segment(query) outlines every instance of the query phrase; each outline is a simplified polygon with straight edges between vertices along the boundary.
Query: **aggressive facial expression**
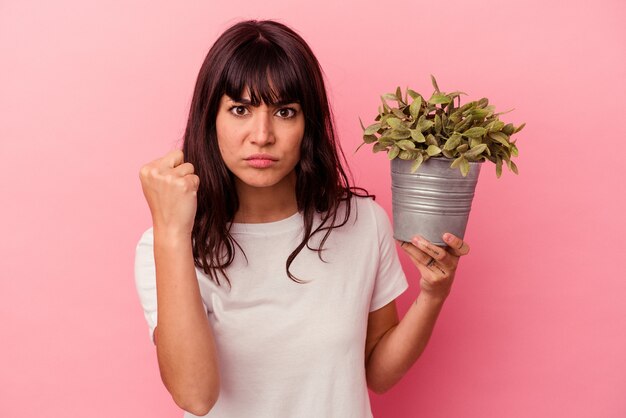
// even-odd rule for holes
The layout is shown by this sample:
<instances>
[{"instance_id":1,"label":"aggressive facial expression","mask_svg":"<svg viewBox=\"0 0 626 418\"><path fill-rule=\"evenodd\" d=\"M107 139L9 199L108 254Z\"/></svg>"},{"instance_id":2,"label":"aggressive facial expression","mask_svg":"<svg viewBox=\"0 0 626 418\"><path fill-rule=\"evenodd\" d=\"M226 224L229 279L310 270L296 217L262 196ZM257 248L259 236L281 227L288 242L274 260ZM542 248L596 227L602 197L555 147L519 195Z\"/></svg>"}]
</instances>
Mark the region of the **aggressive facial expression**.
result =
<instances>
[{"instance_id":1,"label":"aggressive facial expression","mask_svg":"<svg viewBox=\"0 0 626 418\"><path fill-rule=\"evenodd\" d=\"M269 106L262 102L256 107L251 105L249 94L245 91L239 102L226 95L222 95L216 119L216 129L219 148L223 159L227 167L235 176L238 187L244 186L255 187L274 187L286 181L290 181L295 174L294 168L300 159L300 147L304 133L304 116L299 103L289 103Z\"/></svg>"}]
</instances>

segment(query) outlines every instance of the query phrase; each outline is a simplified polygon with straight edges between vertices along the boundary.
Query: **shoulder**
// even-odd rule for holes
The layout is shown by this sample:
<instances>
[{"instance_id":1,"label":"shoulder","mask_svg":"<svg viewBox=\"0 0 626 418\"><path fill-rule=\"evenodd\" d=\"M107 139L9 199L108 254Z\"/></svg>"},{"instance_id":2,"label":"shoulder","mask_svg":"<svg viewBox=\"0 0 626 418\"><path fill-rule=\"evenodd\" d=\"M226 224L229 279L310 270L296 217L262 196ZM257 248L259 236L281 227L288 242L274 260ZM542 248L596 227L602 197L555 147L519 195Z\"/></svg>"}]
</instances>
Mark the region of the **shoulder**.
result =
<instances>
[{"instance_id":1,"label":"shoulder","mask_svg":"<svg viewBox=\"0 0 626 418\"><path fill-rule=\"evenodd\" d=\"M368 221L372 221L378 224L382 222L388 221L388 217L387 213L383 207L371 197L353 196L351 204L354 212L355 220L361 217Z\"/></svg>"},{"instance_id":2,"label":"shoulder","mask_svg":"<svg viewBox=\"0 0 626 418\"><path fill-rule=\"evenodd\" d=\"M371 197L352 196L349 202L350 208L349 220L346 224L347 228L352 230L356 229L362 232L369 231L369 233L380 238L380 235L389 228L390 222L387 213L383 207ZM348 201L345 201L341 208L342 214L338 217L342 218L348 206Z\"/></svg>"}]
</instances>

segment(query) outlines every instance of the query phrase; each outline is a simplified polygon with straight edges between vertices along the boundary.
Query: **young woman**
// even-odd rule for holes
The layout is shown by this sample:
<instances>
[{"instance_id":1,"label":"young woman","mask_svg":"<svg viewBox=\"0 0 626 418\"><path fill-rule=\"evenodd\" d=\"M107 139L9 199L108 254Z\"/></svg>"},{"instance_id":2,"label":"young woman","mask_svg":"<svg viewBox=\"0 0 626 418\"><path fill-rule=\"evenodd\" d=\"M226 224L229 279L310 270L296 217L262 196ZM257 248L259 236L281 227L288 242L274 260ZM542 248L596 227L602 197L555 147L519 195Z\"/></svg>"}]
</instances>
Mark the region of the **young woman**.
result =
<instances>
[{"instance_id":1,"label":"young woman","mask_svg":"<svg viewBox=\"0 0 626 418\"><path fill-rule=\"evenodd\" d=\"M362 189L352 188L342 165L343 154L336 140L321 69L307 43L291 29L275 21L243 21L226 30L211 48L200 70L194 92L182 150L176 150L140 168L141 185L152 215L153 226L144 232L136 246L135 273L137 289L156 350L162 381L187 417L202 415L221 418L372 417L367 388L382 394L399 381L423 351L452 284L459 258L470 250L460 238L445 233L445 250L417 237L410 243L400 243L421 273L419 297L399 322L394 299L409 287L396 252L390 223L383 209Z\"/></svg>"}]
</instances>

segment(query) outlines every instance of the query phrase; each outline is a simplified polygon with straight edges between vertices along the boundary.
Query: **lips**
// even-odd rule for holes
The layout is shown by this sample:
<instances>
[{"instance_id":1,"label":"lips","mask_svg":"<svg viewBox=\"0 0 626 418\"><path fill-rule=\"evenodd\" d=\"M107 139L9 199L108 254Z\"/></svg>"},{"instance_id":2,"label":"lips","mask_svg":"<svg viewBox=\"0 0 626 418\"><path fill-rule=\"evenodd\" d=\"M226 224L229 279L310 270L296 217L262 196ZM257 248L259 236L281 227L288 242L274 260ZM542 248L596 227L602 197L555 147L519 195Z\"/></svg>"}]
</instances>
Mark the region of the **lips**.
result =
<instances>
[{"instance_id":1,"label":"lips","mask_svg":"<svg viewBox=\"0 0 626 418\"><path fill-rule=\"evenodd\" d=\"M270 167L274 165L278 159L268 154L253 154L245 159L250 167L261 169Z\"/></svg>"},{"instance_id":2,"label":"lips","mask_svg":"<svg viewBox=\"0 0 626 418\"><path fill-rule=\"evenodd\" d=\"M279 160L275 157L269 154L262 153L260 154L254 154L250 156L245 158L245 160L266 160L275 161Z\"/></svg>"}]
</instances>

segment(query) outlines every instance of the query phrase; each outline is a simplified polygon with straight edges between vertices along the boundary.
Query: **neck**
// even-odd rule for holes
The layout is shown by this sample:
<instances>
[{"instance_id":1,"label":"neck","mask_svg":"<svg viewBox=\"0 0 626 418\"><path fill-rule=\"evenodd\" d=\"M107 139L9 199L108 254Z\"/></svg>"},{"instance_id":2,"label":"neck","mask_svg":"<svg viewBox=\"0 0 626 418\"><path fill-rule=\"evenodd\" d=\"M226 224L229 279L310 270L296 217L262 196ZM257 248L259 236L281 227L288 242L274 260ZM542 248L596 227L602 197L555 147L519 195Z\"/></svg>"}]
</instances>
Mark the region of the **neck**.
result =
<instances>
[{"instance_id":1,"label":"neck","mask_svg":"<svg viewBox=\"0 0 626 418\"><path fill-rule=\"evenodd\" d=\"M262 223L278 221L286 218L295 214L298 209L295 191L296 179L295 171L286 177L281 182L273 186L260 188L256 187L251 187L241 182L236 180L236 184L239 201L239 208L235 214L233 222L238 223Z\"/></svg>"}]
</instances>

